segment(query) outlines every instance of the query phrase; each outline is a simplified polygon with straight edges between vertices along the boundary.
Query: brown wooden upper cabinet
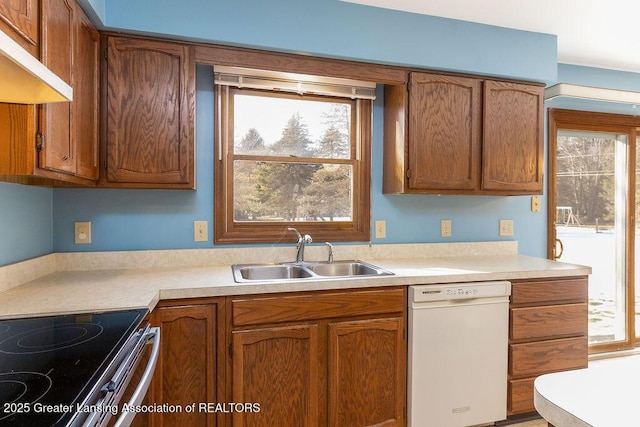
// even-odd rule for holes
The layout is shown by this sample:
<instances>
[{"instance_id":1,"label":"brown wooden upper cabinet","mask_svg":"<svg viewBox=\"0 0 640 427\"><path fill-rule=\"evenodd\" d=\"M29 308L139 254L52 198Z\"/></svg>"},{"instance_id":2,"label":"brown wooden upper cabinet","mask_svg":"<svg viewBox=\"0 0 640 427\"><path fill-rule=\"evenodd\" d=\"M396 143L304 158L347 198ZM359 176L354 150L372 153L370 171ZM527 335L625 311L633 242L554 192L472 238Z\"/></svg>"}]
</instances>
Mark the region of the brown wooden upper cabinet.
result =
<instances>
[{"instance_id":1,"label":"brown wooden upper cabinet","mask_svg":"<svg viewBox=\"0 0 640 427\"><path fill-rule=\"evenodd\" d=\"M195 70L194 47L186 45L124 37L105 37L106 49L103 91L105 106L106 139L102 154L105 166L99 185L111 187L177 188L195 188L194 158Z\"/></svg>"},{"instance_id":2,"label":"brown wooden upper cabinet","mask_svg":"<svg viewBox=\"0 0 640 427\"><path fill-rule=\"evenodd\" d=\"M408 86L391 85L385 86L383 193L446 194L541 194L543 189L543 85L503 82L470 77L411 72Z\"/></svg>"},{"instance_id":3,"label":"brown wooden upper cabinet","mask_svg":"<svg viewBox=\"0 0 640 427\"><path fill-rule=\"evenodd\" d=\"M94 185L98 177L98 151L99 133L98 110L99 88L99 34L75 0L51 0L42 3L39 10L36 3L4 1L0 4L0 17L6 21L5 12L12 12L21 23L34 13L38 14L41 39L38 45L41 51L37 57L61 78L74 88L73 101L47 104L40 106L0 103L0 122L7 125L0 130L0 152L11 154L0 158L0 174L3 180L52 185L57 182L67 182L83 185ZM31 27L24 21L25 31Z\"/></svg>"},{"instance_id":4,"label":"brown wooden upper cabinet","mask_svg":"<svg viewBox=\"0 0 640 427\"><path fill-rule=\"evenodd\" d=\"M38 48L39 44L38 32L39 28L39 0L0 0L0 29L8 35L22 47L34 56L38 58L39 54Z\"/></svg>"}]
</instances>

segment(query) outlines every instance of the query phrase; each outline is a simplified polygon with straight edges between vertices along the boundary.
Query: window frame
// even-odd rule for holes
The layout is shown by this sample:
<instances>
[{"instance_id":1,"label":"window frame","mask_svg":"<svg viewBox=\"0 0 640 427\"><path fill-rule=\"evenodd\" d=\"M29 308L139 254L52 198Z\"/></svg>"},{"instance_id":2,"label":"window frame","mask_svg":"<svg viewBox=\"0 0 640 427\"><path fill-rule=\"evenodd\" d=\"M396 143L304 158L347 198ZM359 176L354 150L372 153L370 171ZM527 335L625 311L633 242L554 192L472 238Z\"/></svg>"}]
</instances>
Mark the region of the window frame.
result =
<instances>
[{"instance_id":1,"label":"window frame","mask_svg":"<svg viewBox=\"0 0 640 427\"><path fill-rule=\"evenodd\" d=\"M233 207L233 162L236 158L233 153L233 128L229 125L232 113L230 91L239 91L243 89L232 89L228 86L214 85L214 91L216 103L214 122L216 141L214 148L214 244L278 243L284 241L289 241L295 236L286 228L294 227L304 234L309 234L317 241L345 242L350 241L370 241L371 237L370 211L371 187L371 153L373 100L355 100L358 106L355 113L356 119L352 121L352 151L351 158L353 162L353 194L352 221L337 221L329 222L307 221L257 222L234 222ZM312 158L315 163L326 163L325 158ZM268 94L273 92L252 89L246 92L262 92ZM314 96L312 98L332 99L332 97ZM332 162L343 164L343 159L336 159ZM299 96L274 93L278 96ZM296 159L291 162L300 162L306 159ZM270 160L279 159L269 156Z\"/></svg>"},{"instance_id":2,"label":"window frame","mask_svg":"<svg viewBox=\"0 0 640 427\"><path fill-rule=\"evenodd\" d=\"M635 234L636 220L634 207L637 203L636 196L636 175L638 171L636 152L640 144L640 119L636 116L575 110L557 109L551 108L548 112L548 139L549 167L547 221L549 225L547 233L547 255L549 259L557 259L555 255L556 248L555 209L557 202L557 182L556 175L558 168L557 160L558 130L603 132L627 135L626 184L627 190L626 201L626 229L625 244L624 295L626 311L625 325L626 335L625 339L601 343L589 344L589 354L605 353L624 350L630 350L640 346L640 331L636 330L636 314L635 289L636 271L640 266L635 261L636 238ZM558 261L564 261L560 257Z\"/></svg>"}]
</instances>

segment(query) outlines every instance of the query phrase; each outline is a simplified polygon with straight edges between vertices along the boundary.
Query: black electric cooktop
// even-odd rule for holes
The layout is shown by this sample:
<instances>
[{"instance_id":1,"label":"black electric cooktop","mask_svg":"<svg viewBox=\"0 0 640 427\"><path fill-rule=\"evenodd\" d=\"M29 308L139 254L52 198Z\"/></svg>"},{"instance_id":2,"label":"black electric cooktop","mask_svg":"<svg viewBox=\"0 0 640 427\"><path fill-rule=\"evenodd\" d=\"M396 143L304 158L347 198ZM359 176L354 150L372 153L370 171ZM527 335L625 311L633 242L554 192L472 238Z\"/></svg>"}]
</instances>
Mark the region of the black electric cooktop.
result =
<instances>
[{"instance_id":1,"label":"black electric cooktop","mask_svg":"<svg viewBox=\"0 0 640 427\"><path fill-rule=\"evenodd\" d=\"M0 426L51 426L66 425L73 416L77 405L82 403L128 337L137 329L147 311L143 309L93 314L69 315L13 320L0 320Z\"/></svg>"}]
</instances>

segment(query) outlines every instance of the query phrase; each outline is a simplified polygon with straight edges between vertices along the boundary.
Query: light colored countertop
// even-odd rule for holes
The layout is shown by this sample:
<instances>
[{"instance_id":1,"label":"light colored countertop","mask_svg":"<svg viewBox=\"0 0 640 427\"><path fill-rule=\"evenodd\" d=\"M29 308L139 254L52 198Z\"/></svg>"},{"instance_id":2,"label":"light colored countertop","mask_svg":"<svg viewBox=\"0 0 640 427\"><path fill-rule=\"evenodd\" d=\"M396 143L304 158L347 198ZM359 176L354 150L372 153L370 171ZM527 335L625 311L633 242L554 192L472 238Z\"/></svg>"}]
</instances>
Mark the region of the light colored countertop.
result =
<instances>
[{"instance_id":1,"label":"light colored countertop","mask_svg":"<svg viewBox=\"0 0 640 427\"><path fill-rule=\"evenodd\" d=\"M197 266L151 266L119 268L57 271L0 292L0 318L39 316L54 314L93 312L147 307L152 310L160 299L168 299L321 290L476 281L578 276L591 274L591 268L510 253L502 254L451 256L429 256L427 251L420 251L410 248L414 255L401 258L358 258L393 272L393 276L340 279L300 280L293 282L263 283L234 283L230 264ZM342 257L337 259L355 259L355 257ZM346 249L342 249L343 253L351 255ZM374 250L371 255L379 255Z\"/></svg>"},{"instance_id":2,"label":"light colored countertop","mask_svg":"<svg viewBox=\"0 0 640 427\"><path fill-rule=\"evenodd\" d=\"M596 361L590 363L588 368L542 375L534 381L534 403L539 414L556 427L602 427L639 425L640 419L637 412L638 400L637 394L634 390L635 379L640 378L640 356L636 355Z\"/></svg>"}]
</instances>

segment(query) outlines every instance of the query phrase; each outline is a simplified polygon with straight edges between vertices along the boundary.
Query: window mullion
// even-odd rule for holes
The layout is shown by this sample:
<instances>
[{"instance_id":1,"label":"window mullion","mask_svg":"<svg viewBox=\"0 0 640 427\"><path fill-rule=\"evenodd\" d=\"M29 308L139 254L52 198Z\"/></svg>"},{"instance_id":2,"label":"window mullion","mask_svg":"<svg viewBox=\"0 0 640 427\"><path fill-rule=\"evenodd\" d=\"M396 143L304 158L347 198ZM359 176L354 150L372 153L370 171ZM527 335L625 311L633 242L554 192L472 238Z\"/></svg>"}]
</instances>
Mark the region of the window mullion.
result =
<instances>
[{"instance_id":1,"label":"window mullion","mask_svg":"<svg viewBox=\"0 0 640 427\"><path fill-rule=\"evenodd\" d=\"M355 160L351 159L320 158L316 157L306 157L284 156L261 156L241 154L233 154L233 160L245 160L259 162L269 162L292 163L303 163L307 164L311 163L316 164L341 164L350 165L354 164Z\"/></svg>"}]
</instances>

